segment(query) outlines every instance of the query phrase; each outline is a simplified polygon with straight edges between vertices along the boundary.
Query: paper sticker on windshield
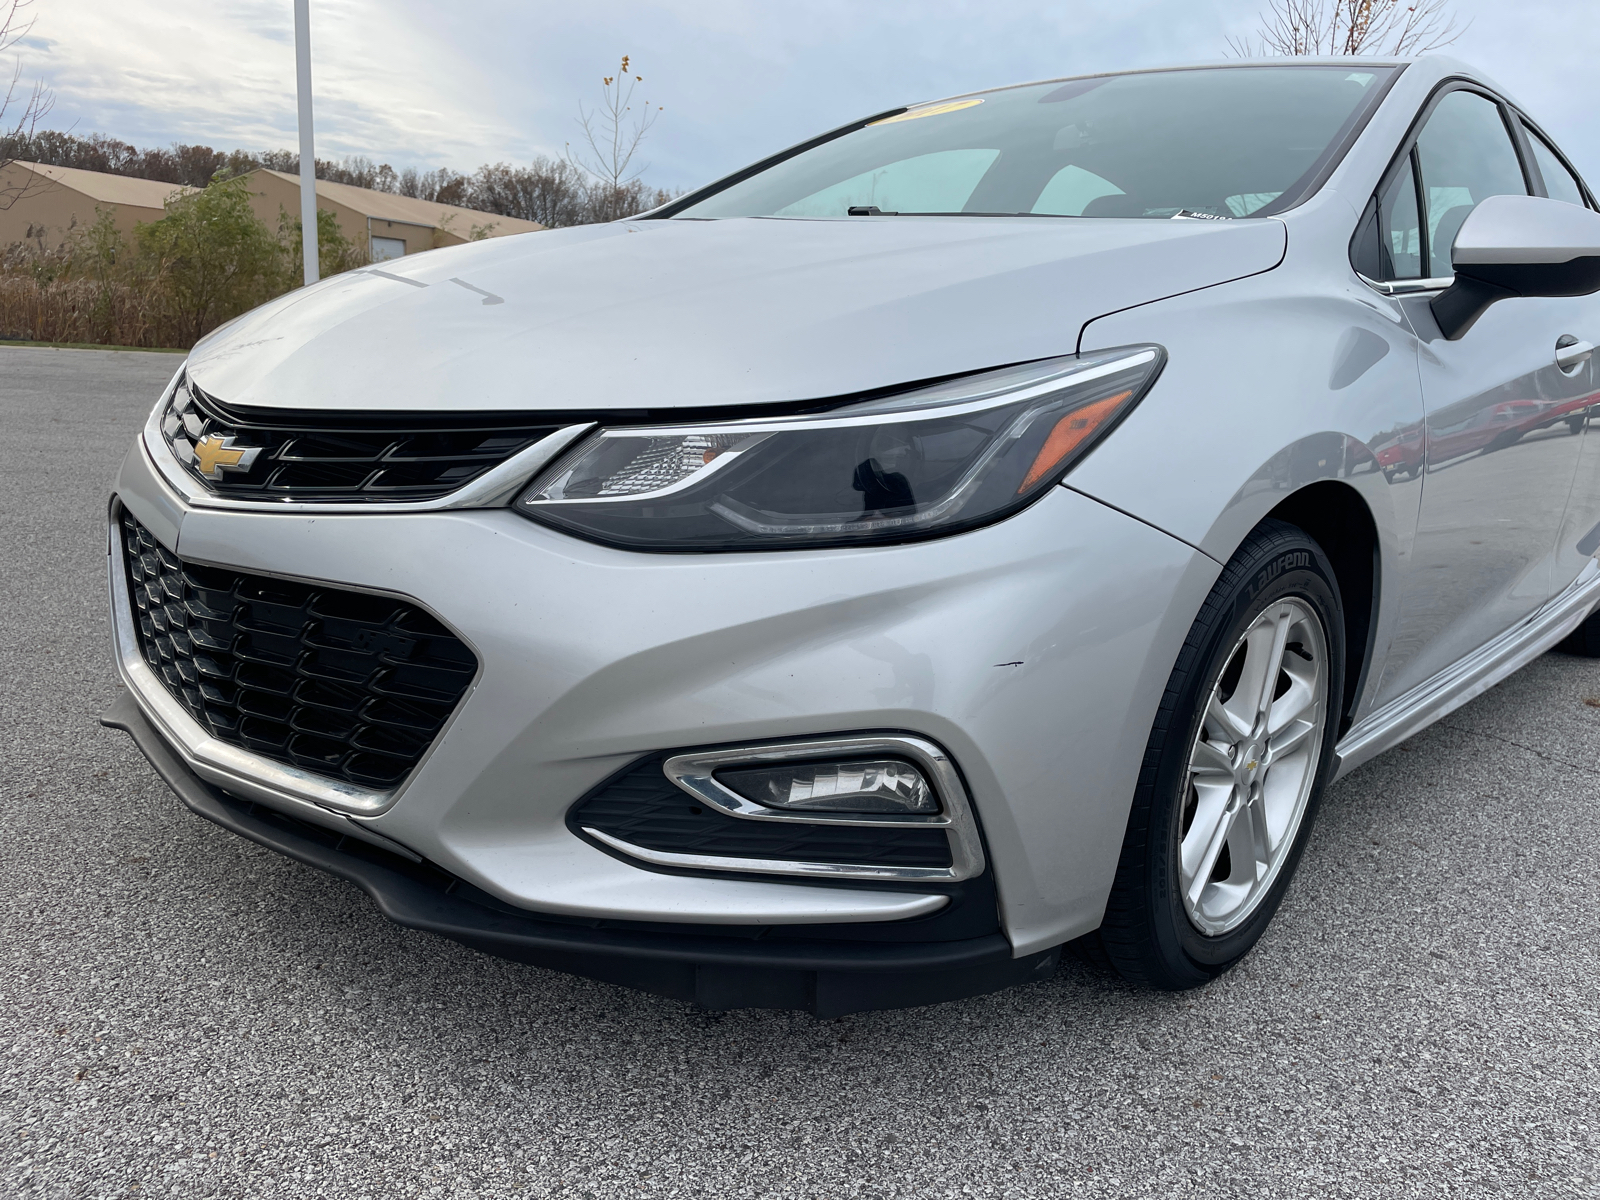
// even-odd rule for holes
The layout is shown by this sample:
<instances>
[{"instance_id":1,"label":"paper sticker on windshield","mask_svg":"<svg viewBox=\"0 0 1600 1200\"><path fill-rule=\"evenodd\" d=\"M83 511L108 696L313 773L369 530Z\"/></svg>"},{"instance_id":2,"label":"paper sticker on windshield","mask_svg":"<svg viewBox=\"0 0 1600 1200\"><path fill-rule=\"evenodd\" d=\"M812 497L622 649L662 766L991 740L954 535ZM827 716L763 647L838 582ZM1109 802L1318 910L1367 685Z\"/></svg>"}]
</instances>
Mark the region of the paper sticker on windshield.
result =
<instances>
[{"instance_id":1,"label":"paper sticker on windshield","mask_svg":"<svg viewBox=\"0 0 1600 1200\"><path fill-rule=\"evenodd\" d=\"M912 120L952 112L982 104L983 98L972 98L964 100L954 101L911 109L902 113L870 123L869 127Z\"/></svg>"}]
</instances>

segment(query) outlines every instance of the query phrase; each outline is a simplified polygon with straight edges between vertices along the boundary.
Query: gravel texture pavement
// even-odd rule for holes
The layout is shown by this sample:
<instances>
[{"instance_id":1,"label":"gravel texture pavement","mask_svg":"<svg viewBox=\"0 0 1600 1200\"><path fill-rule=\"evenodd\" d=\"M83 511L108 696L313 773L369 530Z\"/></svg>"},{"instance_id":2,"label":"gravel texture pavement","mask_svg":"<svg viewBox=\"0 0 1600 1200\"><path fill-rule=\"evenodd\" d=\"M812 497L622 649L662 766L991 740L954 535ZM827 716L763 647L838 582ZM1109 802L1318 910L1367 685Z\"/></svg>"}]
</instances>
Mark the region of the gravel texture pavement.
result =
<instances>
[{"instance_id":1,"label":"gravel texture pavement","mask_svg":"<svg viewBox=\"0 0 1600 1200\"><path fill-rule=\"evenodd\" d=\"M1598 999L1600 663L1550 654L1413 741L1366 766L1331 792L1299 875L1272 930L1241 968L1202 991L1148 995L1075 963L1049 981L970 1001L828 1021L777 1012L701 1013L678 1003L501 960L388 924L358 890L230 835L184 810L124 736L95 724L116 691L104 620L104 498L116 463L178 359L168 355L0 348L0 663L0 1197L537 1197L1600 1196L1600 1003Z\"/></svg>"}]
</instances>

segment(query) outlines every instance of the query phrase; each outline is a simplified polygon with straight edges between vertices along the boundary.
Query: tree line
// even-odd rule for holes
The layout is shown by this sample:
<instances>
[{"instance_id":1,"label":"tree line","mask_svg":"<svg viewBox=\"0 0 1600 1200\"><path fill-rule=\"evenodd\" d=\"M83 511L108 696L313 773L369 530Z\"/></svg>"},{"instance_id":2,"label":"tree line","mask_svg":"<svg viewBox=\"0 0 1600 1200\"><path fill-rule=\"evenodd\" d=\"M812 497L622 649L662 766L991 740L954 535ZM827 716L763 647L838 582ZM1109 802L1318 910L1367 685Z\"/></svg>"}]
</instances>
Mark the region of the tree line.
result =
<instances>
[{"instance_id":1,"label":"tree line","mask_svg":"<svg viewBox=\"0 0 1600 1200\"><path fill-rule=\"evenodd\" d=\"M558 228L621 219L667 202L674 194L638 179L604 180L568 161L539 155L524 167L504 162L487 164L468 174L445 168L421 171L411 167L399 170L358 155L336 160L316 159L316 174L319 179L536 222L547 227ZM215 179L233 177L261 167L298 174L298 153L286 150L224 152L205 145L175 144L169 148L145 148L99 134L81 136L59 131L18 129L0 139L0 164L13 159L204 188Z\"/></svg>"}]
</instances>

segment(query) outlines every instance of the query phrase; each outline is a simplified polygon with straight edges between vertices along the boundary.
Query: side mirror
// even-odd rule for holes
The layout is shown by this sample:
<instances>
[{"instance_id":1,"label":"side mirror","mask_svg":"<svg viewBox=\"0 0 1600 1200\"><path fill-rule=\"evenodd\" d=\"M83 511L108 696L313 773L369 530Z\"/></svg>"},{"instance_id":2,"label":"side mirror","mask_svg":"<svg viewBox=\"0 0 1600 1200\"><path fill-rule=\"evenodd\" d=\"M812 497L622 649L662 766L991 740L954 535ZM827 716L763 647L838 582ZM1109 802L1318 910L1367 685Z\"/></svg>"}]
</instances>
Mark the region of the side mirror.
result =
<instances>
[{"instance_id":1,"label":"side mirror","mask_svg":"<svg viewBox=\"0 0 1600 1200\"><path fill-rule=\"evenodd\" d=\"M1600 292L1600 214L1573 204L1540 197L1501 195L1488 197L1474 207L1462 223L1451 250L1456 282L1433 299L1430 307L1446 339L1459 340L1493 302L1514 297L1574 297Z\"/></svg>"}]
</instances>

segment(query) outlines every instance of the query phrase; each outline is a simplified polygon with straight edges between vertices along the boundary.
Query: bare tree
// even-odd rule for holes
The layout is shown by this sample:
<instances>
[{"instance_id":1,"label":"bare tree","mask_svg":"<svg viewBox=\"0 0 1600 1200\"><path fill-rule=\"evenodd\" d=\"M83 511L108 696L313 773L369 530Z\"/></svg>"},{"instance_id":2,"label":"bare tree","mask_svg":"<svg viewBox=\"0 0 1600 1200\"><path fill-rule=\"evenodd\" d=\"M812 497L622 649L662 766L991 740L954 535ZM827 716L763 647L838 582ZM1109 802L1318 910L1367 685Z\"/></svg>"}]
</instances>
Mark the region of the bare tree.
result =
<instances>
[{"instance_id":1,"label":"bare tree","mask_svg":"<svg viewBox=\"0 0 1600 1200\"><path fill-rule=\"evenodd\" d=\"M19 53L12 76L0 101L0 170L16 159L14 153L8 154L8 148L31 140L38 123L50 110L54 98L41 82L18 93L22 75L22 61ZM18 44L31 30L34 20L25 12L34 0L0 0L0 56ZM0 186L0 210L8 209L35 185L31 174L28 182Z\"/></svg>"},{"instance_id":2,"label":"bare tree","mask_svg":"<svg viewBox=\"0 0 1600 1200\"><path fill-rule=\"evenodd\" d=\"M566 159L612 193L621 192L648 168L648 164L634 162L641 145L664 108L642 101L635 110L633 96L642 76L630 74L630 56L623 55L617 75L603 78L603 100L594 110L586 109L580 100L578 119L582 141L576 151L570 142L566 148Z\"/></svg>"},{"instance_id":3,"label":"bare tree","mask_svg":"<svg viewBox=\"0 0 1600 1200\"><path fill-rule=\"evenodd\" d=\"M1268 10L1260 15L1262 28L1256 39L1229 39L1230 50L1236 55L1328 56L1373 55L1405 56L1424 53L1453 43L1463 31L1448 12L1449 0L1333 0L1270 0Z\"/></svg>"},{"instance_id":4,"label":"bare tree","mask_svg":"<svg viewBox=\"0 0 1600 1200\"><path fill-rule=\"evenodd\" d=\"M587 199L589 185L580 171L564 160L536 156L528 167L515 167L505 163L485 164L473 176L473 208L533 221L548 227L562 227L586 223L589 218Z\"/></svg>"}]
</instances>

